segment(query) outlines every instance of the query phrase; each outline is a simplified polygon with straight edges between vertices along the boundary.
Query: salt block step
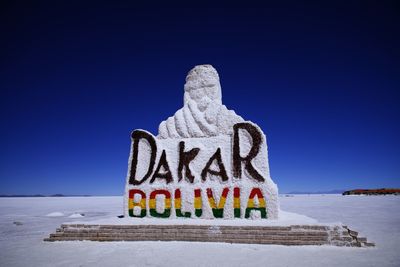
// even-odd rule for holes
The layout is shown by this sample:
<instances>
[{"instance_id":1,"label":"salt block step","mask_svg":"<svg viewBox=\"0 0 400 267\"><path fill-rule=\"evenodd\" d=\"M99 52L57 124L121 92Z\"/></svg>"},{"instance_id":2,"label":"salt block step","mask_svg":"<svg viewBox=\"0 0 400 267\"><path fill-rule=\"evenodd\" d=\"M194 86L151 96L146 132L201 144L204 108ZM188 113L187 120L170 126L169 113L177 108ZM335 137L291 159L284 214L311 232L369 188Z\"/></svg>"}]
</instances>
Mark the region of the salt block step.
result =
<instances>
[{"instance_id":1,"label":"salt block step","mask_svg":"<svg viewBox=\"0 0 400 267\"><path fill-rule=\"evenodd\" d=\"M358 233L342 226L304 225L280 226L230 226L208 225L107 225L73 224L62 224L54 233L50 234L49 238L45 238L44 241L82 241L84 240L105 242L110 241L175 241L198 242L213 242L236 243L289 245L325 245L344 246L361 247L374 246L374 244L367 242L367 238L358 237Z\"/></svg>"}]
</instances>

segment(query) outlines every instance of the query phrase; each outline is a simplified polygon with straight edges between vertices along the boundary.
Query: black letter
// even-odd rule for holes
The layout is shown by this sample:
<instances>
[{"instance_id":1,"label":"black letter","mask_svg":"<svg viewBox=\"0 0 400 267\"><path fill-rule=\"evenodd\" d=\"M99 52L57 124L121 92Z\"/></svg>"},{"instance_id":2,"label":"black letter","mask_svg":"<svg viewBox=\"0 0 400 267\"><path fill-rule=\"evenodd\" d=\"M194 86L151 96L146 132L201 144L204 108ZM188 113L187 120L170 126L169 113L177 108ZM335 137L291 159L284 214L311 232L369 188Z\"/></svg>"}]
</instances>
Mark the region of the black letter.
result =
<instances>
[{"instance_id":1,"label":"black letter","mask_svg":"<svg viewBox=\"0 0 400 267\"><path fill-rule=\"evenodd\" d=\"M131 136L133 144L133 152L131 164L130 176L129 180L129 184L138 185L139 185L145 181L151 174L155 163L156 154L157 150L156 142L152 135L149 134L143 131L137 130L136 130L132 132ZM147 140L150 146L151 151L150 162L148 170L144 177L140 180L136 180L136 172L138 160L138 152L139 142L142 138Z\"/></svg>"},{"instance_id":2,"label":"black letter","mask_svg":"<svg viewBox=\"0 0 400 267\"><path fill-rule=\"evenodd\" d=\"M220 148L218 148L214 155L211 157L204 168L201 173L201 177L204 182L206 179L207 173L209 173L213 175L220 176L222 179L222 181L227 181L228 179L228 175L227 177L226 171L221 158L221 152ZM219 166L219 171L217 171L209 169L209 168L214 160L217 160L218 168Z\"/></svg>"},{"instance_id":3,"label":"black letter","mask_svg":"<svg viewBox=\"0 0 400 267\"><path fill-rule=\"evenodd\" d=\"M181 181L183 177L182 173L184 166L186 171L185 174L185 178L186 176L190 183L194 183L194 177L191 173L189 166L190 161L191 161L196 157L200 150L199 148L194 148L189 151L184 152L185 146L185 145L183 141L182 140L179 144L179 159L178 174L179 180L177 181Z\"/></svg>"},{"instance_id":4,"label":"black letter","mask_svg":"<svg viewBox=\"0 0 400 267\"><path fill-rule=\"evenodd\" d=\"M245 168L251 176L255 179L260 182L264 182L265 180L257 171L251 164L251 160L256 157L259 151L260 145L262 141L262 136L260 131L256 127L249 123L238 123L233 126L234 130L233 158L233 173L234 177L241 178L241 162L243 161L245 164ZM252 146L247 156L245 157L241 157L240 154L239 129L243 129L247 131L250 135L252 139Z\"/></svg>"},{"instance_id":5,"label":"black letter","mask_svg":"<svg viewBox=\"0 0 400 267\"><path fill-rule=\"evenodd\" d=\"M153 175L151 181L150 179L150 183L153 183L157 177L158 178L166 179L166 183L168 184L169 183L173 180L166 157L166 153L164 149L160 158L159 163L154 174ZM162 166L165 170L165 173L161 173L159 172L161 168Z\"/></svg>"}]
</instances>

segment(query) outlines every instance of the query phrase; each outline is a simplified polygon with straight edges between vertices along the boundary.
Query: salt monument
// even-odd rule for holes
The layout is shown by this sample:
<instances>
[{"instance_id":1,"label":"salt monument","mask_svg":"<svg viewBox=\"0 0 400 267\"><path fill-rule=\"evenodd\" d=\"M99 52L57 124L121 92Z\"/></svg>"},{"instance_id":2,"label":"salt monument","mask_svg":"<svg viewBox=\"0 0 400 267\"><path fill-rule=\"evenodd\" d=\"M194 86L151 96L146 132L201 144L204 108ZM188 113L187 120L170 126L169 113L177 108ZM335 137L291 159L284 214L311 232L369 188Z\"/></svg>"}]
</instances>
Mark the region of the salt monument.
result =
<instances>
[{"instance_id":1,"label":"salt monument","mask_svg":"<svg viewBox=\"0 0 400 267\"><path fill-rule=\"evenodd\" d=\"M279 210L277 185L271 179L269 171L266 136L257 125L244 119L222 104L222 94L218 72L210 65L200 65L195 67L188 73L184 87L184 105L174 115L160 123L158 135L154 136L149 132L142 130L134 130L131 136L132 140L125 194L125 216L136 217L185 218L196 218L211 219L218 218L231 219L235 218L256 219L277 219Z\"/></svg>"},{"instance_id":2,"label":"salt monument","mask_svg":"<svg viewBox=\"0 0 400 267\"><path fill-rule=\"evenodd\" d=\"M266 137L260 128L255 123L247 121L222 104L222 95L218 72L210 65L200 65L193 68L186 77L183 107L172 116L160 123L157 137L145 130L134 130L131 135L131 147L125 187L124 204L124 216L113 217L98 221L72 222L63 224L44 241L90 240L95 241L184 241L262 244L298 245L373 246L366 238L359 237L358 233L339 223L327 224L319 224L316 220L300 215L279 212L278 189L270 177Z\"/></svg>"}]
</instances>

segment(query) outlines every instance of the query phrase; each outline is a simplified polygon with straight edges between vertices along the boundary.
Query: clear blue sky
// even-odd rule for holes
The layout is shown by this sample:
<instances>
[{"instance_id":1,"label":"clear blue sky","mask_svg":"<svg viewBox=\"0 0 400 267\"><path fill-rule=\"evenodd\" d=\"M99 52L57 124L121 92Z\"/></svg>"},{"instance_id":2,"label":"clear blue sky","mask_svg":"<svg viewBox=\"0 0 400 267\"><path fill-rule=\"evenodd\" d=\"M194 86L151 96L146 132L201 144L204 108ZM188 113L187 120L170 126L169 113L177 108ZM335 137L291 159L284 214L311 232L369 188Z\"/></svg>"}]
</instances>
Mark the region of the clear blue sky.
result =
<instances>
[{"instance_id":1,"label":"clear blue sky","mask_svg":"<svg viewBox=\"0 0 400 267\"><path fill-rule=\"evenodd\" d=\"M72 194L123 195L129 153L131 129L143 128L156 134L159 123L183 105L183 85L186 74L194 65L210 63L220 72L224 104L245 118L259 124L267 135L271 174L281 192L384 187L400 187L400 7L397 1L349 1L300 5L298 1L253 8L218 6L214 4L212 9L200 6L186 7L139 6L135 3L107 5L96 1L92 5L57 1L30 3L11 1L1 6L0 112L1 116L0 148L0 194Z\"/></svg>"}]
</instances>

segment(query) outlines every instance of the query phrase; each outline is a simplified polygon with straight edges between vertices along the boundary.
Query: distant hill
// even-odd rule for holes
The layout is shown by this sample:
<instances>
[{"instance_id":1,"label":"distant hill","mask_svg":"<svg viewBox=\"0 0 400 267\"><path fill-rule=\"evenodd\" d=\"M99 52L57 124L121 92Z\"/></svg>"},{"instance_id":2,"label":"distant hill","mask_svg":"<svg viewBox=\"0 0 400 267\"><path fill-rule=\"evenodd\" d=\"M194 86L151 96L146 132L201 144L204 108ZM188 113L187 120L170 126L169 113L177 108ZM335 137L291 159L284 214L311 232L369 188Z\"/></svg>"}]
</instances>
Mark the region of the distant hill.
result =
<instances>
[{"instance_id":1,"label":"distant hill","mask_svg":"<svg viewBox=\"0 0 400 267\"><path fill-rule=\"evenodd\" d=\"M38 194L32 195L28 195L17 194L13 195L0 195L0 197L45 197L45 195Z\"/></svg>"},{"instance_id":2,"label":"distant hill","mask_svg":"<svg viewBox=\"0 0 400 267\"><path fill-rule=\"evenodd\" d=\"M343 192L343 195L400 195L400 189L398 188L381 188L379 189L356 189Z\"/></svg>"},{"instance_id":3,"label":"distant hill","mask_svg":"<svg viewBox=\"0 0 400 267\"><path fill-rule=\"evenodd\" d=\"M346 191L344 190L332 190L328 191L293 191L286 194L341 194Z\"/></svg>"},{"instance_id":4,"label":"distant hill","mask_svg":"<svg viewBox=\"0 0 400 267\"><path fill-rule=\"evenodd\" d=\"M48 195L36 194L30 195L18 194L15 194L11 195L0 195L0 199L2 197L89 197L92 195L68 195L58 194Z\"/></svg>"}]
</instances>

